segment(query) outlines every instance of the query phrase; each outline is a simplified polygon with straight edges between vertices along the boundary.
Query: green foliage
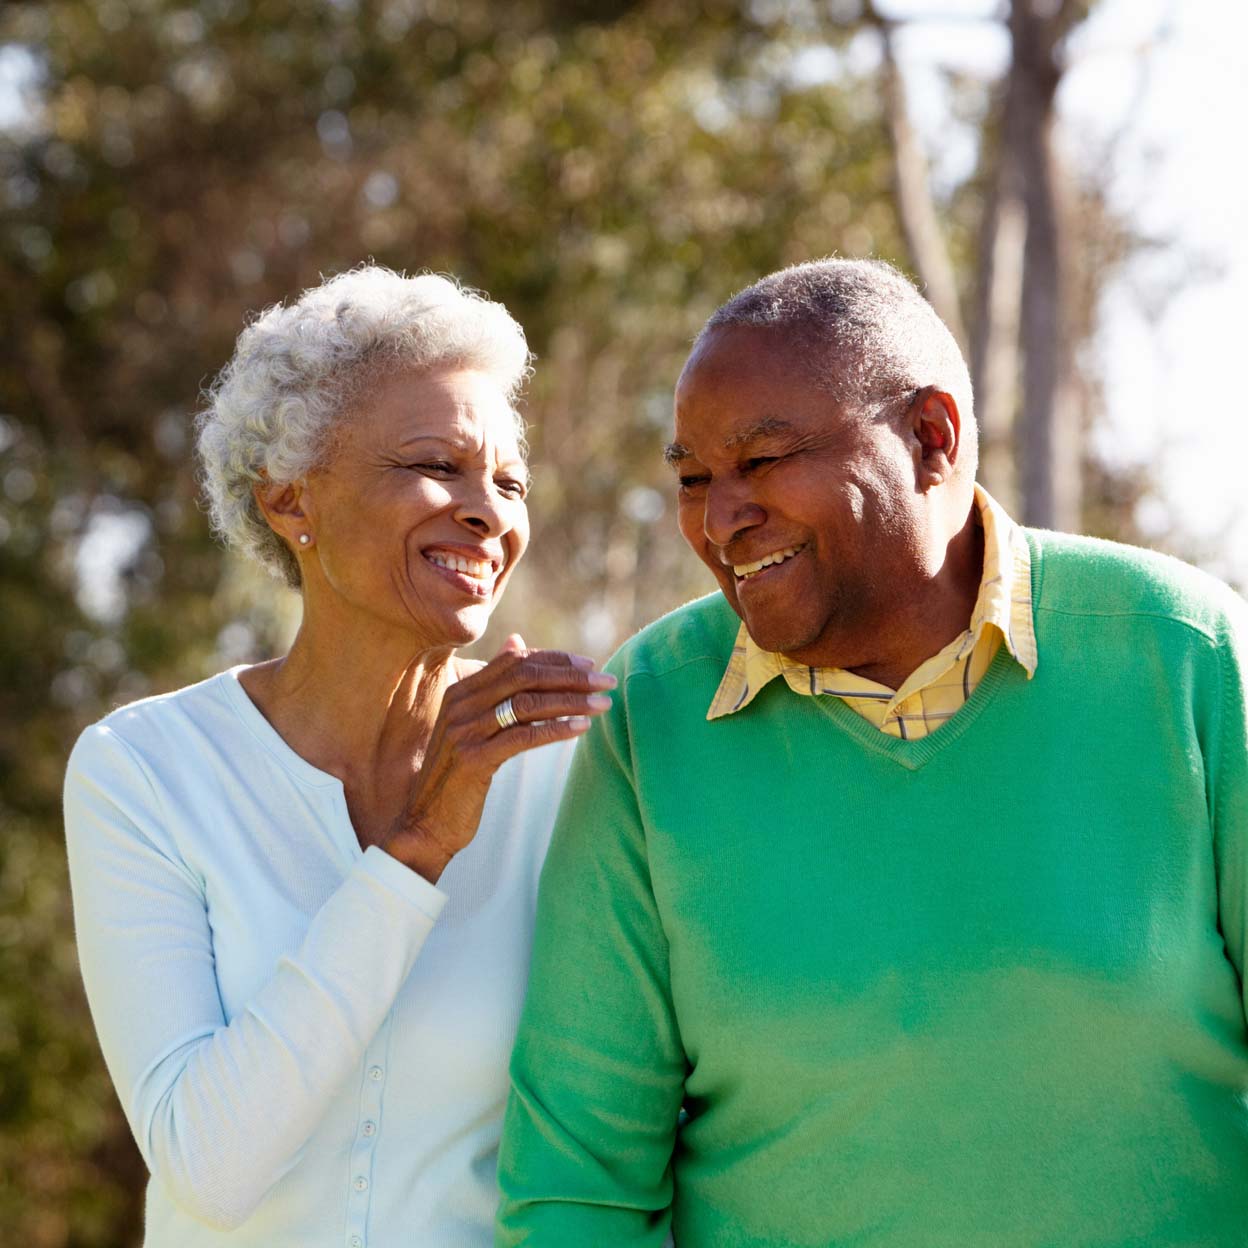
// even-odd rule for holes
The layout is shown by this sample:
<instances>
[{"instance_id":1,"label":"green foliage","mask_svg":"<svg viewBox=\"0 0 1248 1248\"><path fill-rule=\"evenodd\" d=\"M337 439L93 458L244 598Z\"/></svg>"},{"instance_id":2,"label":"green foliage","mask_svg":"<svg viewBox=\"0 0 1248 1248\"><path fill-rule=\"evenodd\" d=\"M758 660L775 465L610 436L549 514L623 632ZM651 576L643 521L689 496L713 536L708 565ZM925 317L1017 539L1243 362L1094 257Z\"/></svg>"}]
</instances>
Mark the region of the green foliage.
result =
<instances>
[{"instance_id":1,"label":"green foliage","mask_svg":"<svg viewBox=\"0 0 1248 1248\"><path fill-rule=\"evenodd\" d=\"M0 48L25 48L39 70L39 105L28 123L0 133L0 565L0 1217L7 1239L41 1248L119 1248L139 1242L141 1167L101 1065L76 976L59 821L60 775L77 730L116 704L276 650L298 610L288 593L227 559L207 535L190 460L191 422L201 386L225 362L244 316L367 257L403 269L448 271L502 299L525 325L539 360L527 407L536 473L533 547L491 634L522 628L531 642L605 652L636 626L710 584L671 533L671 486L660 459L673 382L702 319L732 291L781 264L835 251L903 260L876 84L842 67L834 82L806 85L792 75L793 54L814 39L839 48L854 31L852 3L841 23L815 17L830 6L682 0L527 0L503 6L482 0L34 0L0 9ZM954 218L955 258L970 260L974 211ZM131 550L111 580L101 544L128 535Z\"/></svg>"},{"instance_id":2,"label":"green foliage","mask_svg":"<svg viewBox=\"0 0 1248 1248\"><path fill-rule=\"evenodd\" d=\"M670 486L659 458L673 381L700 321L732 290L781 263L835 250L898 254L886 149L869 82L799 88L786 76L792 50L806 37L734 3L489 4L479 0L308 2L50 0L11 6L0 15L0 45L24 47L38 64L40 106L27 125L0 135L0 305L6 349L0 360L0 585L6 609L0 649L0 953L4 987L0 1002L0 1221L16 1243L119 1246L137 1242L141 1169L100 1063L76 976L59 825L59 776L76 731L117 703L274 650L292 626L289 595L226 559L206 533L190 462L191 420L202 384L223 364L245 315L369 256L400 269L448 271L504 300L526 327L540 362L526 410L537 471L532 552L493 629L603 653L640 622L705 587L692 561L664 533ZM133 547L112 593L84 611L79 579L98 571L101 534L129 533Z\"/></svg>"}]
</instances>

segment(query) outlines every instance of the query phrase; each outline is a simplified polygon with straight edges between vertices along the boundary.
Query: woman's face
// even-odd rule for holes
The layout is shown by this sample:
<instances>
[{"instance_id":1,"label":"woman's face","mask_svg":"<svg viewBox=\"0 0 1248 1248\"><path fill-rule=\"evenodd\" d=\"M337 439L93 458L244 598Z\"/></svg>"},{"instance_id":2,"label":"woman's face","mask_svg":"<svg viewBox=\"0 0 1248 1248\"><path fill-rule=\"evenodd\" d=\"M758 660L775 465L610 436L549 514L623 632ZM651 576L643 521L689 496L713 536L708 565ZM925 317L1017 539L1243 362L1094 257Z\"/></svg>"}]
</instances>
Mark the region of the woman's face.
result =
<instances>
[{"instance_id":1,"label":"woman's face","mask_svg":"<svg viewBox=\"0 0 1248 1248\"><path fill-rule=\"evenodd\" d=\"M312 595L329 595L342 605L413 635L420 647L459 646L478 639L528 541L527 470L519 448L516 421L507 399L488 375L471 369L428 372L401 371L379 378L352 401L329 464L309 475L300 500L315 543L303 552L304 594L313 610Z\"/></svg>"}]
</instances>

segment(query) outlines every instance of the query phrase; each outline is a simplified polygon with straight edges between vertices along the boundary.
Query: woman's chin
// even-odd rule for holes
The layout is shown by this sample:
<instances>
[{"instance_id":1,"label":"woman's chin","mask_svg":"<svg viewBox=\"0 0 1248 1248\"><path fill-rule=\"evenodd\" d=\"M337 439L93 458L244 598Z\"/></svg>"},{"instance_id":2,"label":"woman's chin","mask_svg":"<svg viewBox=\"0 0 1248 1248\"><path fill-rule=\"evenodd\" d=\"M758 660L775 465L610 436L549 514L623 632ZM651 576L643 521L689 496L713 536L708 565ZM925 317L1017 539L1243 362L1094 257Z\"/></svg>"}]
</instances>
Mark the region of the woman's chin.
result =
<instances>
[{"instance_id":1,"label":"woman's chin","mask_svg":"<svg viewBox=\"0 0 1248 1248\"><path fill-rule=\"evenodd\" d=\"M435 646L452 646L457 648L470 645L480 639L484 634L488 626L493 606L492 602L478 604L464 607L437 621L443 636L434 642Z\"/></svg>"}]
</instances>

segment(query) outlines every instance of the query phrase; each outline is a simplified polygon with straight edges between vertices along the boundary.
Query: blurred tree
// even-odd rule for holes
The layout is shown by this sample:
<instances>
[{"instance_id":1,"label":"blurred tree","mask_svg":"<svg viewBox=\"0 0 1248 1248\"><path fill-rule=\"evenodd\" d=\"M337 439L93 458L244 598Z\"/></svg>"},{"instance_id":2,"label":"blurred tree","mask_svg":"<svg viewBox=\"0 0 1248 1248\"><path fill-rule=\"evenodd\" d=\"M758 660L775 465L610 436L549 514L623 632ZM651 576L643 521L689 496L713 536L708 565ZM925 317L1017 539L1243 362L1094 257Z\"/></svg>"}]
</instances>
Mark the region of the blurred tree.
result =
<instances>
[{"instance_id":1,"label":"blurred tree","mask_svg":"<svg viewBox=\"0 0 1248 1248\"><path fill-rule=\"evenodd\" d=\"M1091 331L1075 301L1077 257L1094 251L1092 232L1106 223L1103 194L1088 195L1090 211L1076 216L1072 186L1054 139L1056 95L1066 66L1065 51L1072 32L1094 8L1092 0L1012 0L1004 11L1012 51L1007 73L992 89L984 127L979 178L984 186L976 261L964 271L962 288L970 297L969 337L962 328L962 298L928 187L922 154L913 136L894 48L897 22L882 15L872 0L866 0L865 13L883 40L883 95L892 133L897 199L909 249L933 303L968 350L982 440L981 478L1025 523L1068 530L1080 528L1084 479L1108 480L1104 465L1085 462L1084 430L1078 407L1080 383L1076 349ZM1111 271L1102 263L1094 272L1098 286Z\"/></svg>"},{"instance_id":2,"label":"blurred tree","mask_svg":"<svg viewBox=\"0 0 1248 1248\"><path fill-rule=\"evenodd\" d=\"M59 775L77 730L119 702L271 653L289 633L298 605L284 590L224 557L207 535L190 464L191 419L202 383L225 361L245 315L368 256L398 268L449 271L503 299L526 327L540 361L527 406L536 469L533 548L492 630L603 653L641 622L710 585L670 531L670 483L658 459L674 380L697 327L727 294L781 264L832 252L885 255L918 269L951 307L971 308L989 164L946 202L928 201L919 235L899 222L890 135L903 147L886 77L844 53L872 18L858 3L525 0L503 7L480 0L143 0L29 0L0 9L0 56L21 58L32 79L30 112L0 131L0 667L0 1217L11 1239L39 1248L119 1248L139 1242L141 1167L102 1070L77 981L59 827ZM917 240L937 233L947 249L937 276ZM1092 289L1116 256L1108 246L1083 280ZM978 121L990 136L1000 128L988 91ZM1114 222L1091 191L1107 237Z\"/></svg>"}]
</instances>

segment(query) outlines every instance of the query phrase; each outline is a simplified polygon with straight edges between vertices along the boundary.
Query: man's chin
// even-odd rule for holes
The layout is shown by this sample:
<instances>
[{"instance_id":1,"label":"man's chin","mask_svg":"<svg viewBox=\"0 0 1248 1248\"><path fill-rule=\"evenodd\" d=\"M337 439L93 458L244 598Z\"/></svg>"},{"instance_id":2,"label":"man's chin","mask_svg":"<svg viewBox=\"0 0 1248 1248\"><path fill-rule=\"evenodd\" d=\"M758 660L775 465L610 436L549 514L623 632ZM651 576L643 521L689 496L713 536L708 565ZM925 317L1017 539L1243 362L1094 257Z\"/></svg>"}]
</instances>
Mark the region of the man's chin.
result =
<instances>
[{"instance_id":1,"label":"man's chin","mask_svg":"<svg viewBox=\"0 0 1248 1248\"><path fill-rule=\"evenodd\" d=\"M738 606L738 611L753 642L762 650L774 653L789 654L811 646L814 639L794 629L792 620L775 619L770 613L744 613Z\"/></svg>"},{"instance_id":2,"label":"man's chin","mask_svg":"<svg viewBox=\"0 0 1248 1248\"><path fill-rule=\"evenodd\" d=\"M818 643L818 629L801 629L800 622L792 619L792 614L780 608L770 607L765 609L756 604L751 610L743 606L737 594L721 582L721 590L729 604L745 625L748 633L758 647L769 652L786 654L805 649Z\"/></svg>"}]
</instances>

